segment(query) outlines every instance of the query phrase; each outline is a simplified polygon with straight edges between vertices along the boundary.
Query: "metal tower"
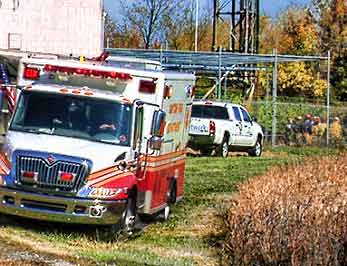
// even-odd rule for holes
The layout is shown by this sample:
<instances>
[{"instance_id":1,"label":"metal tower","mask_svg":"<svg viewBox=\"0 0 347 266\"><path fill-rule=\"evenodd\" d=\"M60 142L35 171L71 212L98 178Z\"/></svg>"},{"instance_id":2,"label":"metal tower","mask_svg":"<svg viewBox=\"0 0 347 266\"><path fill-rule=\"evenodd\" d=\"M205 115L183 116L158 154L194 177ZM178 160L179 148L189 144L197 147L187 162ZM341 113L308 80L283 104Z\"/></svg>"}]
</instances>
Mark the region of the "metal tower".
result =
<instances>
[{"instance_id":1,"label":"metal tower","mask_svg":"<svg viewBox=\"0 0 347 266\"><path fill-rule=\"evenodd\" d=\"M213 29L212 50L215 51L218 49L218 26L221 21L223 22L229 20L230 28L230 40L229 51L243 53L258 53L259 47L259 4L260 0L213 0Z\"/></svg>"}]
</instances>

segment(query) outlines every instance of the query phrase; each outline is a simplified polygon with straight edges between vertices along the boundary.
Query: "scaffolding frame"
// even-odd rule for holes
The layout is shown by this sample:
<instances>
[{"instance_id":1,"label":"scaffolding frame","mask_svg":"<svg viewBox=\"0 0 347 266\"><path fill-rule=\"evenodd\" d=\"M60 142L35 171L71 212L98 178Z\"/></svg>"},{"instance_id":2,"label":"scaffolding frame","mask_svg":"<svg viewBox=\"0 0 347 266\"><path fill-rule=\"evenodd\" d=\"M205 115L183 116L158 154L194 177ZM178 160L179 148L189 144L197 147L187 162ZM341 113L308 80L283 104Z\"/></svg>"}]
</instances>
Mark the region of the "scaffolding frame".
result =
<instances>
[{"instance_id":1,"label":"scaffolding frame","mask_svg":"<svg viewBox=\"0 0 347 266\"><path fill-rule=\"evenodd\" d=\"M278 54L275 48L272 54L247 54L226 52L221 50L217 52L199 52L183 51L161 50L130 49L114 48L112 49L106 49L111 55L133 57L137 58L157 61L161 63L163 69L197 73L201 74L205 73L214 74L217 78L216 88L218 87L217 93L218 99L221 99L222 93L222 81L226 79L228 74L234 71L262 71L272 69L272 134L271 138L272 146L276 146L277 114L277 91L278 65L282 63L299 62L318 62L323 61L327 62L327 96L326 100L327 118L327 133L326 144L329 145L329 127L330 105L330 85L331 57L330 52L325 56L308 56L282 55Z\"/></svg>"},{"instance_id":2,"label":"scaffolding frame","mask_svg":"<svg viewBox=\"0 0 347 266\"><path fill-rule=\"evenodd\" d=\"M260 0L213 0L213 22L212 45L212 51L216 51L218 42L217 38L218 26L221 21L229 20L230 28L229 30L230 38L229 50L233 52L257 54L259 50L259 35L260 19L259 21Z\"/></svg>"}]
</instances>

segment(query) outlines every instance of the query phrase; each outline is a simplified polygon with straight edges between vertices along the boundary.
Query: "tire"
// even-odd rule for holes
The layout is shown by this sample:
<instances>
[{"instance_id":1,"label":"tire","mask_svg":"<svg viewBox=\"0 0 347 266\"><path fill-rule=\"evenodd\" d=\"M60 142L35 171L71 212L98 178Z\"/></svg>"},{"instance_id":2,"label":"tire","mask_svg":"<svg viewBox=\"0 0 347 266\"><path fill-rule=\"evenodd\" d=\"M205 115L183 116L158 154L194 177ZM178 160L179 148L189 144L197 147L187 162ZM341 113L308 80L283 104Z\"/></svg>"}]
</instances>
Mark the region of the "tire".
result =
<instances>
[{"instance_id":1,"label":"tire","mask_svg":"<svg viewBox=\"0 0 347 266\"><path fill-rule=\"evenodd\" d=\"M131 195L130 193L127 203L126 207L119 221L117 221L114 225L108 226L101 226L96 229L96 239L99 241L111 242L124 240L131 236L135 231L136 220L137 216L136 207L136 193Z\"/></svg>"},{"instance_id":2,"label":"tire","mask_svg":"<svg viewBox=\"0 0 347 266\"><path fill-rule=\"evenodd\" d=\"M216 153L217 156L225 158L228 157L229 152L229 148L228 139L225 135L222 142L223 143L221 143L218 148L217 146Z\"/></svg>"},{"instance_id":3,"label":"tire","mask_svg":"<svg viewBox=\"0 0 347 266\"><path fill-rule=\"evenodd\" d=\"M136 199L135 195L132 195L128 197L126 208L122 216L121 223L123 224L121 225L123 233L130 236L131 235L133 234L135 229L137 212L136 211Z\"/></svg>"},{"instance_id":4,"label":"tire","mask_svg":"<svg viewBox=\"0 0 347 266\"><path fill-rule=\"evenodd\" d=\"M261 137L258 137L257 141L254 147L249 150L248 152L249 156L256 157L260 157L262 153L263 149L262 144Z\"/></svg>"},{"instance_id":5,"label":"tire","mask_svg":"<svg viewBox=\"0 0 347 266\"><path fill-rule=\"evenodd\" d=\"M160 212L159 216L161 220L166 221L169 219L171 212L171 206L176 203L177 197L177 184L176 180L172 180L169 186L169 189L167 195L167 206Z\"/></svg>"}]
</instances>

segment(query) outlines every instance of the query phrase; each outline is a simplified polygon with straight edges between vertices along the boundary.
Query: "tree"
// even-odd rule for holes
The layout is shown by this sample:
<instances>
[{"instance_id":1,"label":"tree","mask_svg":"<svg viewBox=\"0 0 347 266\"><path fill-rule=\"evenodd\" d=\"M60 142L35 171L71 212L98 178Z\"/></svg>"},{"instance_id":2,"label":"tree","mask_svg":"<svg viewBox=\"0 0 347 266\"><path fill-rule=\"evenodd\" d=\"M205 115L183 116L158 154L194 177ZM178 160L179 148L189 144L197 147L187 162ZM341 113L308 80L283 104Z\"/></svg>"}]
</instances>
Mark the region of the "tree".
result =
<instances>
[{"instance_id":1,"label":"tree","mask_svg":"<svg viewBox=\"0 0 347 266\"><path fill-rule=\"evenodd\" d=\"M347 100L347 33L347 5L346 0L313 0L314 7L314 11L319 29L319 33L321 41L320 49L322 53L326 53L330 50L332 54L332 69L331 82L333 89L336 98L343 101Z\"/></svg>"},{"instance_id":2,"label":"tree","mask_svg":"<svg viewBox=\"0 0 347 266\"><path fill-rule=\"evenodd\" d=\"M315 97L324 97L327 86L326 81L319 79L315 79L311 68L307 67L304 62L295 62L297 63L280 64L278 70L278 82L279 94L283 96L302 96L310 98Z\"/></svg>"},{"instance_id":3,"label":"tree","mask_svg":"<svg viewBox=\"0 0 347 266\"><path fill-rule=\"evenodd\" d=\"M126 3L122 0L122 4L124 11L125 24L129 25L131 29L132 28L139 32L142 38L144 48L146 49L150 48L154 41L156 41L155 38L159 38L162 32L162 27L164 24L165 18L172 16L175 16L176 12L181 5L181 1L177 0L135 0L130 3Z\"/></svg>"},{"instance_id":4,"label":"tree","mask_svg":"<svg viewBox=\"0 0 347 266\"><path fill-rule=\"evenodd\" d=\"M104 25L104 36L105 34L104 43L104 47L114 47L115 45L115 40L117 32L116 28L116 24L113 19L112 19L108 13L106 13Z\"/></svg>"},{"instance_id":5,"label":"tree","mask_svg":"<svg viewBox=\"0 0 347 266\"><path fill-rule=\"evenodd\" d=\"M266 53L271 53L273 48L277 48L278 53L285 54L308 55L316 54L319 47L319 37L313 16L308 9L297 7L291 7L284 11L283 11L275 22L271 22L270 18L265 16L261 16L260 21L260 51Z\"/></svg>"}]
</instances>

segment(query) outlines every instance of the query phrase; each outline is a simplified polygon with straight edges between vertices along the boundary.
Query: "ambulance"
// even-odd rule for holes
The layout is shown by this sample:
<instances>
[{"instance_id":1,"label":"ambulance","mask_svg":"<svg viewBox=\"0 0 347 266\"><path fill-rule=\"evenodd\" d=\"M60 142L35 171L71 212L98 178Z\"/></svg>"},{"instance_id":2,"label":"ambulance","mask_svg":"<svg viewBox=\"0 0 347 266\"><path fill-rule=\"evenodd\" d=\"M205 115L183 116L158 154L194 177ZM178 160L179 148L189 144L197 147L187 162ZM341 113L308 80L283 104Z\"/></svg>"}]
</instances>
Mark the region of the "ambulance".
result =
<instances>
[{"instance_id":1,"label":"ambulance","mask_svg":"<svg viewBox=\"0 0 347 266\"><path fill-rule=\"evenodd\" d=\"M171 205L182 199L183 193L188 135L195 79L193 74L164 71L157 62L114 58L107 60L91 60L32 58L25 58L20 60L17 83L19 90L15 108L0 156L0 213L34 219L57 222L108 226L132 233L138 216L151 217L161 213L167 218Z\"/></svg>"}]
</instances>

